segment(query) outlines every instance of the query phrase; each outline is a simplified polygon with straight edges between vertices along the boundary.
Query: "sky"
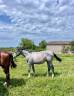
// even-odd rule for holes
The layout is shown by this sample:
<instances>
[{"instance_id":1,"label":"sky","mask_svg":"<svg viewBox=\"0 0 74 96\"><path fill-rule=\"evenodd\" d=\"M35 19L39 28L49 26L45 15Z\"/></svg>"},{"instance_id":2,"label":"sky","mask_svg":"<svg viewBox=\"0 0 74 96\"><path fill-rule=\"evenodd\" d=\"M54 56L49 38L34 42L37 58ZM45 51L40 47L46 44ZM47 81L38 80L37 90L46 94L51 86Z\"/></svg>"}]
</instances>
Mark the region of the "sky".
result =
<instances>
[{"instance_id":1,"label":"sky","mask_svg":"<svg viewBox=\"0 0 74 96\"><path fill-rule=\"evenodd\" d=\"M43 40L49 41L60 40L74 40L74 0L0 0L0 47L14 47L18 46L19 42L20 42L21 38L27 38L31 40L36 44Z\"/></svg>"}]
</instances>

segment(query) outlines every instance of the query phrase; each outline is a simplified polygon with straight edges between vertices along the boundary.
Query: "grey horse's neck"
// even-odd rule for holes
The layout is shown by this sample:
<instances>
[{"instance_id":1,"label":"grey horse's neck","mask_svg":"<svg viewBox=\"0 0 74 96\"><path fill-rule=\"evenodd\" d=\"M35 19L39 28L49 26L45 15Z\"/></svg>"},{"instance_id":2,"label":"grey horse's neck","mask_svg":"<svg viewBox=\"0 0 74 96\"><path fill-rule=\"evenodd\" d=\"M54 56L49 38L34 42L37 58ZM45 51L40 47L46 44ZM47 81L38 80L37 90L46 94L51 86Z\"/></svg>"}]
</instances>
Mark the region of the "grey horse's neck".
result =
<instances>
[{"instance_id":1,"label":"grey horse's neck","mask_svg":"<svg viewBox=\"0 0 74 96\"><path fill-rule=\"evenodd\" d=\"M30 54L28 51L24 50L22 50L22 52L25 57Z\"/></svg>"}]
</instances>

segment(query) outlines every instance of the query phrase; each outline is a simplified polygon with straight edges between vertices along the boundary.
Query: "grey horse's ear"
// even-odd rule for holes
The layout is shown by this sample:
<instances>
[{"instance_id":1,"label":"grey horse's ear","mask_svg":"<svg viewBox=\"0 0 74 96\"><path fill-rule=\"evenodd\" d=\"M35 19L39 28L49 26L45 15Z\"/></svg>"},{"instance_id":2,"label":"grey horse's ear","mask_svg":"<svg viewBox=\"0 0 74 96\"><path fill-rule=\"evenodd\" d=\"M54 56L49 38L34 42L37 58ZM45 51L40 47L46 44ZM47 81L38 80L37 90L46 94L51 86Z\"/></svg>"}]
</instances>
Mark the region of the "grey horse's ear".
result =
<instances>
[{"instance_id":1,"label":"grey horse's ear","mask_svg":"<svg viewBox=\"0 0 74 96\"><path fill-rule=\"evenodd\" d=\"M29 49L24 49L25 51L29 51Z\"/></svg>"},{"instance_id":2,"label":"grey horse's ear","mask_svg":"<svg viewBox=\"0 0 74 96\"><path fill-rule=\"evenodd\" d=\"M28 51L29 53L33 51L31 50Z\"/></svg>"},{"instance_id":3,"label":"grey horse's ear","mask_svg":"<svg viewBox=\"0 0 74 96\"><path fill-rule=\"evenodd\" d=\"M19 50L19 47L16 47L16 51Z\"/></svg>"},{"instance_id":4,"label":"grey horse's ear","mask_svg":"<svg viewBox=\"0 0 74 96\"><path fill-rule=\"evenodd\" d=\"M16 50L20 50L20 47L17 47Z\"/></svg>"},{"instance_id":5,"label":"grey horse's ear","mask_svg":"<svg viewBox=\"0 0 74 96\"><path fill-rule=\"evenodd\" d=\"M17 51L21 51L23 49L21 47L17 47L16 49Z\"/></svg>"}]
</instances>

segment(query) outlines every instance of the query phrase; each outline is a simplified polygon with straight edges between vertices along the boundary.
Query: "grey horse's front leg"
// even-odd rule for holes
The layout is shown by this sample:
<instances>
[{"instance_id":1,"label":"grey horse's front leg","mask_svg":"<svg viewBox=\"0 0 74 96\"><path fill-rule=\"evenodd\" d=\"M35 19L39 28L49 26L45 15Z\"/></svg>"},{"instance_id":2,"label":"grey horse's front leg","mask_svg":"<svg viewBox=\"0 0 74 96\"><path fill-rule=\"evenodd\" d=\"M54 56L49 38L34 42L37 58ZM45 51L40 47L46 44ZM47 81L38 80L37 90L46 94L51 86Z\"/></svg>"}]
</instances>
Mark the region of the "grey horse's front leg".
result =
<instances>
[{"instance_id":1,"label":"grey horse's front leg","mask_svg":"<svg viewBox=\"0 0 74 96\"><path fill-rule=\"evenodd\" d=\"M28 78L30 78L31 74L31 64L28 64Z\"/></svg>"},{"instance_id":2,"label":"grey horse's front leg","mask_svg":"<svg viewBox=\"0 0 74 96\"><path fill-rule=\"evenodd\" d=\"M50 66L52 73L52 79L54 76L54 68L53 64L50 64Z\"/></svg>"},{"instance_id":3,"label":"grey horse's front leg","mask_svg":"<svg viewBox=\"0 0 74 96\"><path fill-rule=\"evenodd\" d=\"M33 63L32 66L33 73L35 76L35 68Z\"/></svg>"},{"instance_id":4,"label":"grey horse's front leg","mask_svg":"<svg viewBox=\"0 0 74 96\"><path fill-rule=\"evenodd\" d=\"M49 76L50 70L50 64L47 60L47 68L48 66L47 76Z\"/></svg>"}]
</instances>

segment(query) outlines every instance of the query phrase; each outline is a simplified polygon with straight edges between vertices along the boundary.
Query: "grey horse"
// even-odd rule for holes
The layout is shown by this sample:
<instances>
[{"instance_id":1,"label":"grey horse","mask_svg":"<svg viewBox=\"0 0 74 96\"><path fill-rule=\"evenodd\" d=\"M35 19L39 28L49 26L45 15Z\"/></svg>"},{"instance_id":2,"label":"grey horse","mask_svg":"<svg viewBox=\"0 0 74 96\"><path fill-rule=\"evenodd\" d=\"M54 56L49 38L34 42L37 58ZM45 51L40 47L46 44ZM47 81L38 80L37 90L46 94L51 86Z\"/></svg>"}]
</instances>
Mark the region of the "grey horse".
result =
<instances>
[{"instance_id":1,"label":"grey horse","mask_svg":"<svg viewBox=\"0 0 74 96\"><path fill-rule=\"evenodd\" d=\"M46 51L34 52L30 52L25 50L19 49L17 49L15 53L14 57L16 57L20 55L22 55L26 58L28 65L28 77L30 77L31 73L31 67L33 71L34 74L35 72L34 64L44 64L42 63L47 62L48 72L47 70L47 75L49 75L51 69L52 75L52 79L54 76L54 67L52 63L53 57L54 57L60 62L61 62L61 58L58 57L55 53L48 50Z\"/></svg>"}]
</instances>

